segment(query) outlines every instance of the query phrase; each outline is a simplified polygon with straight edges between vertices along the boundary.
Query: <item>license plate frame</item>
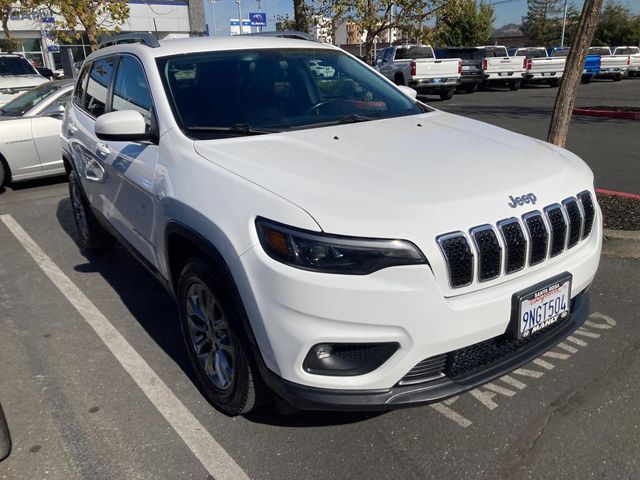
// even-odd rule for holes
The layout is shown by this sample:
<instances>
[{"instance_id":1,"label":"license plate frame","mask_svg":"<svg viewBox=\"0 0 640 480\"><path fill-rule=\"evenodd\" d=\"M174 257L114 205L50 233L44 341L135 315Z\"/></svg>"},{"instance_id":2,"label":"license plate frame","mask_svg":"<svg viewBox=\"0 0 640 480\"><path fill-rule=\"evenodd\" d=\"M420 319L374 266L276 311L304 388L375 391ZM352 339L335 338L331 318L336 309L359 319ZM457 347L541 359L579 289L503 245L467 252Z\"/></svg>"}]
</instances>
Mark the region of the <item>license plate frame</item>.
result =
<instances>
[{"instance_id":1,"label":"license plate frame","mask_svg":"<svg viewBox=\"0 0 640 480\"><path fill-rule=\"evenodd\" d=\"M535 333L549 329L553 325L567 319L571 313L571 298L572 276L569 272L565 273L539 283L525 290L513 294L512 317L512 336L519 340L526 339Z\"/></svg>"}]
</instances>

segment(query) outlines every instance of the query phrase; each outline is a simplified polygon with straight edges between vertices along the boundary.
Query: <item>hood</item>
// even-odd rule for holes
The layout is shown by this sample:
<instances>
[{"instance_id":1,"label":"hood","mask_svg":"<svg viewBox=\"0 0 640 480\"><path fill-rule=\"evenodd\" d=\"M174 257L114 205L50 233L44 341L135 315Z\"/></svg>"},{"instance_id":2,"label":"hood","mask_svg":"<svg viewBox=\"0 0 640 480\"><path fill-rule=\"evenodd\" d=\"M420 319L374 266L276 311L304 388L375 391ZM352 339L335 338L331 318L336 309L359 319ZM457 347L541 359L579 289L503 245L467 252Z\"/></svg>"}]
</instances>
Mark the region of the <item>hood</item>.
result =
<instances>
[{"instance_id":1,"label":"hood","mask_svg":"<svg viewBox=\"0 0 640 480\"><path fill-rule=\"evenodd\" d=\"M45 78L36 74L31 75L0 75L0 90L6 88L29 88L38 86L49 81Z\"/></svg>"},{"instance_id":2,"label":"hood","mask_svg":"<svg viewBox=\"0 0 640 480\"><path fill-rule=\"evenodd\" d=\"M485 223L491 223L560 201L583 190L592 188L593 176L589 168L575 155L546 143L474 120L436 111L421 115L257 136L217 140L195 141L194 148L201 156L279 195L306 210L325 232L349 235L415 239L468 228ZM530 193L536 196L536 204L511 208L509 196L516 197Z\"/></svg>"}]
</instances>

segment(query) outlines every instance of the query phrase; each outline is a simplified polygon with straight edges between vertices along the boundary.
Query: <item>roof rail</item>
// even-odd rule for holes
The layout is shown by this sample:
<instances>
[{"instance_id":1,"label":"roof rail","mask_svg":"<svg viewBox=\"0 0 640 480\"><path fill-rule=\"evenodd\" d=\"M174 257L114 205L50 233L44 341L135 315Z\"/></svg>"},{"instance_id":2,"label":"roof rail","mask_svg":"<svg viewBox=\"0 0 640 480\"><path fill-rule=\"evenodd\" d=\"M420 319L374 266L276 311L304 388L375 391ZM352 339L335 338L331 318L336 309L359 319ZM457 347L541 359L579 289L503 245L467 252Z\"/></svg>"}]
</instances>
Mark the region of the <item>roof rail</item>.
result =
<instances>
[{"instance_id":1,"label":"roof rail","mask_svg":"<svg viewBox=\"0 0 640 480\"><path fill-rule=\"evenodd\" d=\"M133 43L139 43L152 48L158 48L160 45L155 35L151 33L128 33L108 37L101 41L99 45L99 48L120 44Z\"/></svg>"},{"instance_id":2,"label":"roof rail","mask_svg":"<svg viewBox=\"0 0 640 480\"><path fill-rule=\"evenodd\" d=\"M319 42L319 40L311 34L297 31L270 31L266 32L261 32L246 34L242 36L254 36L275 37L286 38Z\"/></svg>"}]
</instances>

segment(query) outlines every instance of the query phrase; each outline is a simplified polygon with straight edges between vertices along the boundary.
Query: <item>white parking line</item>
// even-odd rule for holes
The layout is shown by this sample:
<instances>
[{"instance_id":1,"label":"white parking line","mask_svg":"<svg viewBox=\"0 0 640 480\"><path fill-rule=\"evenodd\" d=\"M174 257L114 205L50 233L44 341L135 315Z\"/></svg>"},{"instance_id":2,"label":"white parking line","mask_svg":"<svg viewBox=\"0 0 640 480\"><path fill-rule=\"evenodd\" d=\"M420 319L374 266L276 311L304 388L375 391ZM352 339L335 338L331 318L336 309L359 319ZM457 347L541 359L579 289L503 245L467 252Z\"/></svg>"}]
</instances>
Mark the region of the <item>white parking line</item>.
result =
<instances>
[{"instance_id":1,"label":"white parking line","mask_svg":"<svg viewBox=\"0 0 640 480\"><path fill-rule=\"evenodd\" d=\"M441 403L431 404L431 408L432 408L464 428L466 428L472 424L472 422L456 412Z\"/></svg>"},{"instance_id":2,"label":"white parking line","mask_svg":"<svg viewBox=\"0 0 640 480\"><path fill-rule=\"evenodd\" d=\"M17 239L46 275L93 329L123 367L206 469L217 480L244 480L249 478L241 468L174 394L146 362L97 308L44 252L11 216L0 214L0 219Z\"/></svg>"}]
</instances>

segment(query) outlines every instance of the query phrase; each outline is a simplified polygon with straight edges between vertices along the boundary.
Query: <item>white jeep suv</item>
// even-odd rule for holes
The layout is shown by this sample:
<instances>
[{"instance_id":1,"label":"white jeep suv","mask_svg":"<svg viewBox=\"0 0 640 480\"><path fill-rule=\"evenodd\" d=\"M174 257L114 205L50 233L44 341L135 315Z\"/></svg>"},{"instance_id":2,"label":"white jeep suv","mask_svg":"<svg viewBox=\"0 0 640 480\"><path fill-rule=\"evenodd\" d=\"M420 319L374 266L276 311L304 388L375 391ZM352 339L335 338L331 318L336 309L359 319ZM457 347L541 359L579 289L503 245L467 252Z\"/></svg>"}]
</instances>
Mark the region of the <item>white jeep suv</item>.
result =
<instances>
[{"instance_id":1,"label":"white jeep suv","mask_svg":"<svg viewBox=\"0 0 640 480\"><path fill-rule=\"evenodd\" d=\"M476 121L438 111L416 101L408 88L398 87L359 60L336 47L301 38L258 36L181 39L162 41L143 35L96 51L85 60L62 129L62 142L80 247L87 250L105 249L117 237L165 286L178 302L184 342L203 392L216 407L231 415L249 411L269 391L299 409L383 409L428 403L468 390L517 368L561 341L585 321L589 306L587 291L598 268L602 233L600 210L595 200L592 171L576 155L555 146ZM320 63L334 72L319 77L313 70Z\"/></svg>"}]
</instances>

